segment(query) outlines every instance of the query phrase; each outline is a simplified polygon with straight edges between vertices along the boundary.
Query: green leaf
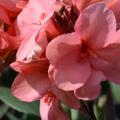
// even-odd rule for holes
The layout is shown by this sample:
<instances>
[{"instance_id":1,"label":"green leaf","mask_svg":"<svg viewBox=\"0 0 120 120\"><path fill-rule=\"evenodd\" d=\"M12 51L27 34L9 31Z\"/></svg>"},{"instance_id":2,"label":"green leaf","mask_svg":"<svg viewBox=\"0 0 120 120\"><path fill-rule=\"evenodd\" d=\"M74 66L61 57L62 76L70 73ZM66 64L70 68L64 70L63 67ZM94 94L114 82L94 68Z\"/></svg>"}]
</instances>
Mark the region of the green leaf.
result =
<instances>
[{"instance_id":1,"label":"green leaf","mask_svg":"<svg viewBox=\"0 0 120 120\"><path fill-rule=\"evenodd\" d=\"M71 120L89 120L81 114L78 110L72 109L71 110Z\"/></svg>"},{"instance_id":2,"label":"green leaf","mask_svg":"<svg viewBox=\"0 0 120 120\"><path fill-rule=\"evenodd\" d=\"M21 112L29 114L33 114L38 116L39 114L39 106L37 102L28 103L24 102L23 102L19 100L13 96L12 95L10 89L5 87L0 87L0 100L7 104L7 105L20 112Z\"/></svg>"},{"instance_id":3,"label":"green leaf","mask_svg":"<svg viewBox=\"0 0 120 120\"><path fill-rule=\"evenodd\" d=\"M21 119L24 120L41 120L40 117L34 115L28 114L27 114L25 118Z\"/></svg>"},{"instance_id":4,"label":"green leaf","mask_svg":"<svg viewBox=\"0 0 120 120\"><path fill-rule=\"evenodd\" d=\"M70 108L64 104L62 103L61 105L65 112L70 116L71 115Z\"/></svg>"},{"instance_id":5,"label":"green leaf","mask_svg":"<svg viewBox=\"0 0 120 120\"><path fill-rule=\"evenodd\" d=\"M9 108L7 105L3 104L0 106L0 118L1 120L4 115L5 115Z\"/></svg>"},{"instance_id":6,"label":"green leaf","mask_svg":"<svg viewBox=\"0 0 120 120\"><path fill-rule=\"evenodd\" d=\"M114 97L116 101L116 102L120 103L120 92L119 94L120 90L120 85L114 84L115 83L110 83L111 90Z\"/></svg>"},{"instance_id":7,"label":"green leaf","mask_svg":"<svg viewBox=\"0 0 120 120\"><path fill-rule=\"evenodd\" d=\"M79 120L79 111L72 109L71 110L71 119L74 120Z\"/></svg>"},{"instance_id":8,"label":"green leaf","mask_svg":"<svg viewBox=\"0 0 120 120\"><path fill-rule=\"evenodd\" d=\"M103 107L99 104L102 104L98 102L102 102L100 101L102 100L98 101L95 102L93 108L94 106L94 112L97 119L98 120L104 120L104 105ZM101 99L101 98L100 97L100 99Z\"/></svg>"},{"instance_id":9,"label":"green leaf","mask_svg":"<svg viewBox=\"0 0 120 120\"><path fill-rule=\"evenodd\" d=\"M10 113L7 113L6 115L9 119L10 120L21 120L19 119Z\"/></svg>"}]
</instances>

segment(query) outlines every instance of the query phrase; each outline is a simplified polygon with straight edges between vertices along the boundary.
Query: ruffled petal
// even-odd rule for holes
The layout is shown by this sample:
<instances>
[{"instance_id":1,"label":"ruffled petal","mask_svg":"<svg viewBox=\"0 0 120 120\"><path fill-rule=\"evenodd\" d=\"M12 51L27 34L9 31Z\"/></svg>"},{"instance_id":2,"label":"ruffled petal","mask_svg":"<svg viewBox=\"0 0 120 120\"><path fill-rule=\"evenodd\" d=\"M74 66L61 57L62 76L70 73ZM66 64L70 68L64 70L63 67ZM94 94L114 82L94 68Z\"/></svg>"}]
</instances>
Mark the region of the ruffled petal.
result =
<instances>
[{"instance_id":1,"label":"ruffled petal","mask_svg":"<svg viewBox=\"0 0 120 120\"><path fill-rule=\"evenodd\" d=\"M116 31L117 32L113 35L115 36L110 40L106 42L105 47L112 44L118 44L119 46L120 40L120 30Z\"/></svg>"},{"instance_id":2,"label":"ruffled petal","mask_svg":"<svg viewBox=\"0 0 120 120\"><path fill-rule=\"evenodd\" d=\"M33 33L31 34L33 35L29 34L28 34L24 40L22 42L17 52L16 59L18 61L30 61L35 59L39 59L39 58L43 51L42 47L41 47L36 43L35 39L38 33L36 32L35 32ZM45 43L46 45L46 42Z\"/></svg>"},{"instance_id":3,"label":"ruffled petal","mask_svg":"<svg viewBox=\"0 0 120 120\"><path fill-rule=\"evenodd\" d=\"M0 6L0 19L4 22L10 25L11 24L10 17L9 19L8 14L6 10Z\"/></svg>"},{"instance_id":4,"label":"ruffled petal","mask_svg":"<svg viewBox=\"0 0 120 120\"><path fill-rule=\"evenodd\" d=\"M115 64L120 61L120 43L117 44L116 42L115 44L111 44L107 46L106 47L95 51L95 52L97 55L98 56L101 58L110 62L113 64L115 63Z\"/></svg>"},{"instance_id":5,"label":"ruffled petal","mask_svg":"<svg viewBox=\"0 0 120 120\"><path fill-rule=\"evenodd\" d=\"M45 68L46 68L45 64L41 64L45 67L44 68L38 64L36 62L33 64L24 66L26 65L24 64L22 64L17 66L22 68L16 68L18 67L14 65L15 69L20 70L21 72L16 78L14 82L13 81L12 90L13 95L20 99L24 101L26 101L30 102L36 99L40 98L46 93L49 88L51 84L48 78L47 74L47 70Z\"/></svg>"},{"instance_id":6,"label":"ruffled petal","mask_svg":"<svg viewBox=\"0 0 120 120\"><path fill-rule=\"evenodd\" d=\"M93 70L92 71L92 72L89 78L85 84L81 87L79 89L75 90L75 94L77 98L85 100L92 100L96 98L100 93L101 88L100 83L101 81L105 80L105 78L102 72L101 71Z\"/></svg>"},{"instance_id":7,"label":"ruffled petal","mask_svg":"<svg viewBox=\"0 0 120 120\"><path fill-rule=\"evenodd\" d=\"M94 3L95 2L102 1L100 0L72 0L74 6L76 6L76 7L79 11L80 12L86 7L89 5Z\"/></svg>"},{"instance_id":8,"label":"ruffled petal","mask_svg":"<svg viewBox=\"0 0 120 120\"><path fill-rule=\"evenodd\" d=\"M102 48L108 40L112 40L111 39L115 33L116 29L116 20L114 15L113 12L106 8L105 9L105 5L102 3L96 3L94 4L89 6L81 12L81 13L75 25L75 31L79 33L80 33L82 40L84 40L88 46L95 49Z\"/></svg>"},{"instance_id":9,"label":"ruffled petal","mask_svg":"<svg viewBox=\"0 0 120 120\"><path fill-rule=\"evenodd\" d=\"M52 6L54 5L55 0L49 0L45 1L43 0L39 0L33 1L35 0L29 0L28 4L25 7L22 11L17 18L16 25L16 30L19 35L23 38L27 35L25 34L31 34L32 30L33 32L37 30L38 32L41 28L43 23L45 23L53 14Z\"/></svg>"},{"instance_id":10,"label":"ruffled petal","mask_svg":"<svg viewBox=\"0 0 120 120\"><path fill-rule=\"evenodd\" d=\"M67 92L60 89L54 86L52 88L53 93L56 95L59 100L63 102L70 107L76 109L80 108L80 101L75 97L74 93L70 91L71 92L67 91Z\"/></svg>"},{"instance_id":11,"label":"ruffled petal","mask_svg":"<svg viewBox=\"0 0 120 120\"><path fill-rule=\"evenodd\" d=\"M92 58L91 57L90 62L92 66L93 67L98 70L102 71L104 75L107 79L112 81L113 82L118 83L116 84L120 84L120 62L115 64L113 64L103 59L96 57L98 58Z\"/></svg>"},{"instance_id":12,"label":"ruffled petal","mask_svg":"<svg viewBox=\"0 0 120 120\"><path fill-rule=\"evenodd\" d=\"M20 9L23 9L27 3L29 1L25 0L20 0L16 3L16 7Z\"/></svg>"},{"instance_id":13,"label":"ruffled petal","mask_svg":"<svg viewBox=\"0 0 120 120\"><path fill-rule=\"evenodd\" d=\"M50 42L47 47L46 51L46 55L50 62L50 63L55 64L56 62L67 54L73 51L80 51L81 47L81 40L79 35L74 33L71 33L63 35L57 37Z\"/></svg>"},{"instance_id":14,"label":"ruffled petal","mask_svg":"<svg viewBox=\"0 0 120 120\"><path fill-rule=\"evenodd\" d=\"M25 80L24 76L20 75L18 75L15 80L12 86L12 94L16 97L23 101L30 102L31 102L40 98L40 96L38 92L33 88L32 87L28 82L29 81Z\"/></svg>"},{"instance_id":15,"label":"ruffled petal","mask_svg":"<svg viewBox=\"0 0 120 120\"><path fill-rule=\"evenodd\" d=\"M27 70L33 69L34 68L39 69L40 73L41 71L47 73L49 62L48 64L48 60L43 60L45 59L38 61L26 62L28 63L24 62L16 61L11 64L10 67L11 67L16 71L20 73L22 73Z\"/></svg>"},{"instance_id":16,"label":"ruffled petal","mask_svg":"<svg viewBox=\"0 0 120 120\"><path fill-rule=\"evenodd\" d=\"M60 105L57 99L51 101L50 104L46 103L44 99L46 98L42 98L40 101L40 111L41 119L44 120L69 120L68 116L67 115L60 106Z\"/></svg>"},{"instance_id":17,"label":"ruffled petal","mask_svg":"<svg viewBox=\"0 0 120 120\"><path fill-rule=\"evenodd\" d=\"M91 70L90 65L88 61L89 60L80 61L79 56L78 58L78 53L76 56L75 51L73 54L72 52L62 58L58 61L56 67L55 65L54 75L53 75L56 85L61 89L67 91L74 90L82 86L86 82L89 77L91 73Z\"/></svg>"},{"instance_id":18,"label":"ruffled petal","mask_svg":"<svg viewBox=\"0 0 120 120\"><path fill-rule=\"evenodd\" d=\"M10 11L17 12L18 12L20 11L21 10L16 7L16 2L17 4L18 0L0 0L0 5L6 9Z\"/></svg>"},{"instance_id":19,"label":"ruffled petal","mask_svg":"<svg viewBox=\"0 0 120 120\"><path fill-rule=\"evenodd\" d=\"M119 24L120 20L120 5L119 7L120 3L120 0L112 0L107 6L112 10L113 10L114 13L117 21Z\"/></svg>"}]
</instances>

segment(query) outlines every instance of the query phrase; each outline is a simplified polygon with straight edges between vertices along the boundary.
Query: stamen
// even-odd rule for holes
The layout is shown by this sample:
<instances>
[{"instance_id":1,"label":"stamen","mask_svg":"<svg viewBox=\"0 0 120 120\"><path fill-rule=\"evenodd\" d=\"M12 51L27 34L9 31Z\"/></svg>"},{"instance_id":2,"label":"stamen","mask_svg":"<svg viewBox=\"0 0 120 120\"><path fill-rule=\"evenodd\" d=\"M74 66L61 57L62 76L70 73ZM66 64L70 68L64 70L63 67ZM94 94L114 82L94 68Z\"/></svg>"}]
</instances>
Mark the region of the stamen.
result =
<instances>
[{"instance_id":1,"label":"stamen","mask_svg":"<svg viewBox=\"0 0 120 120\"><path fill-rule=\"evenodd\" d=\"M81 50L81 54L79 60L80 58L80 62L84 62L85 59L91 57L96 57L97 56L95 52L90 48L89 47L88 45L83 42Z\"/></svg>"},{"instance_id":2,"label":"stamen","mask_svg":"<svg viewBox=\"0 0 120 120\"><path fill-rule=\"evenodd\" d=\"M55 96L52 92L53 91L48 91L48 92L45 96L45 100L44 98L45 103L49 104L47 105L49 106L52 101L55 100L56 97Z\"/></svg>"}]
</instances>

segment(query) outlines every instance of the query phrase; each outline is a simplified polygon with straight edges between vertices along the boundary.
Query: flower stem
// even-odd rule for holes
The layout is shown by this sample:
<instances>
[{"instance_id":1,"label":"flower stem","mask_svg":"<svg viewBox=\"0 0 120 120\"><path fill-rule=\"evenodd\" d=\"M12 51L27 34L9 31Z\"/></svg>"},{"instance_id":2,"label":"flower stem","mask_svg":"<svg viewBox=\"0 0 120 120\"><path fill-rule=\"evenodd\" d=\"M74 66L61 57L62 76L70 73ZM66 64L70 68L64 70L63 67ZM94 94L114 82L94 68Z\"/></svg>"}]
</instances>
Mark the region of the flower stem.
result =
<instances>
[{"instance_id":1,"label":"flower stem","mask_svg":"<svg viewBox=\"0 0 120 120\"><path fill-rule=\"evenodd\" d=\"M107 99L105 107L105 115L104 118L105 116L104 120L116 120L115 107L113 98L110 87L109 85L109 90L107 92Z\"/></svg>"},{"instance_id":2,"label":"flower stem","mask_svg":"<svg viewBox=\"0 0 120 120\"><path fill-rule=\"evenodd\" d=\"M90 120L97 120L93 110L93 107L94 101L89 101L88 104L88 112L90 116Z\"/></svg>"},{"instance_id":3,"label":"flower stem","mask_svg":"<svg viewBox=\"0 0 120 120\"><path fill-rule=\"evenodd\" d=\"M86 104L82 101L80 101L82 106L81 108L83 109L79 109L81 113L85 116L87 116L85 117L89 119L87 120L97 120L94 113L93 108L94 101L90 101L86 102Z\"/></svg>"}]
</instances>

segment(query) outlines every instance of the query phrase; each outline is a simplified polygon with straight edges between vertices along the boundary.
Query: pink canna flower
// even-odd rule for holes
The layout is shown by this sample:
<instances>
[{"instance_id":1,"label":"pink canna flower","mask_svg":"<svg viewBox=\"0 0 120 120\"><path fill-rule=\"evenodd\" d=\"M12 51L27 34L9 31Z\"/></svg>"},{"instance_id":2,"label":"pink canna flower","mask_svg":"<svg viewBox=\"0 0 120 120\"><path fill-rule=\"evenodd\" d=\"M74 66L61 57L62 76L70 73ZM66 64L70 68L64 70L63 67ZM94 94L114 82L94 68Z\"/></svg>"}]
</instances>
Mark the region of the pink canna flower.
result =
<instances>
[{"instance_id":1,"label":"pink canna flower","mask_svg":"<svg viewBox=\"0 0 120 120\"><path fill-rule=\"evenodd\" d=\"M79 17L76 22L74 28L75 32L61 35L57 37L50 42L47 47L46 53L47 57L50 62L51 65L54 66L53 79L57 86L61 89L65 91L69 91L73 90L76 96L80 99L82 99L87 100L96 98L99 95L100 91L100 82L106 79L106 78L116 83L120 83L120 78L119 74L120 70L119 65L120 54L119 56L120 51L119 46L119 31L116 32L116 20L114 15L112 11L105 7L106 6L102 3L98 2L98 3L93 4L84 9L80 14Z\"/></svg>"},{"instance_id":2,"label":"pink canna flower","mask_svg":"<svg viewBox=\"0 0 120 120\"><path fill-rule=\"evenodd\" d=\"M114 13L116 18L117 22L120 23L120 10L119 3L120 5L120 0L111 0L113 1L109 2L108 6L107 4L108 8L111 8L109 9L113 10Z\"/></svg>"},{"instance_id":3,"label":"pink canna flower","mask_svg":"<svg viewBox=\"0 0 120 120\"><path fill-rule=\"evenodd\" d=\"M120 69L119 54L120 52L119 47L120 31L116 31L116 18L119 19L116 15L118 8L116 13L113 6L114 2L110 4L105 2L108 7L106 7L104 3L97 2L96 0L86 1L82 0L82 3L78 4L78 0L62 0L58 1L54 0L46 0L48 1L40 0L21 0L16 3L17 9L21 9L23 8L22 12L18 15L16 22L16 28L17 36L21 38L21 43L16 56L16 61L11 64L11 66L18 74L12 86L12 94L18 98L23 101L30 102L36 100L40 100L40 112L42 120L70 120L66 114L63 110L61 106L61 101L70 107L76 109L80 108L80 103L79 99L87 100L91 100L96 98L99 94L101 88L100 83L106 79L108 79L116 83L120 83L119 76ZM59 9L63 5L68 6L63 9L64 13L60 14ZM75 7L75 5L80 12L79 18ZM3 41L2 48L7 44ZM72 11L75 15L71 16ZM10 48L13 45L15 44L10 44ZM66 25L67 22L67 27L62 25ZM59 19L61 20L59 23Z\"/></svg>"},{"instance_id":4,"label":"pink canna flower","mask_svg":"<svg viewBox=\"0 0 120 120\"><path fill-rule=\"evenodd\" d=\"M55 1L56 0L49 0L51 1L47 0L49 1L38 0L34 1L35 0L30 0L18 17L17 20L17 24L18 32L23 39L26 35L27 34L37 30L40 30L41 28L41 24L45 23L53 13L52 5L54 5ZM29 14L29 15L27 18L26 15L27 15ZM51 2L51 4L48 3Z\"/></svg>"},{"instance_id":5,"label":"pink canna flower","mask_svg":"<svg viewBox=\"0 0 120 120\"><path fill-rule=\"evenodd\" d=\"M118 29L119 28L120 20L120 10L119 3L120 5L120 0L79 0L81 1L77 0L72 0L73 4L78 10L80 12L83 10L88 6L94 3L99 2L104 2L106 4L106 8L107 7L113 11L115 15L118 25Z\"/></svg>"},{"instance_id":6,"label":"pink canna flower","mask_svg":"<svg viewBox=\"0 0 120 120\"><path fill-rule=\"evenodd\" d=\"M41 119L44 120L62 120L60 119L65 120L69 120L68 116L67 115L62 109L58 100L56 100L53 96L53 99L52 97L48 106L48 103L45 102L45 98L42 98L40 102L40 107Z\"/></svg>"},{"instance_id":7,"label":"pink canna flower","mask_svg":"<svg viewBox=\"0 0 120 120\"><path fill-rule=\"evenodd\" d=\"M9 35L6 31L5 33L1 28L0 31L0 72L4 70L4 68L10 64L15 59L15 55L16 51L17 50L19 45L18 42L18 38L14 36Z\"/></svg>"},{"instance_id":8,"label":"pink canna flower","mask_svg":"<svg viewBox=\"0 0 120 120\"><path fill-rule=\"evenodd\" d=\"M17 39L14 38L16 37L13 37L8 34L6 33L8 32L4 32L1 28L0 30L0 41L1 45L0 43L0 49L1 51L7 49L13 49L17 48Z\"/></svg>"},{"instance_id":9,"label":"pink canna flower","mask_svg":"<svg viewBox=\"0 0 120 120\"><path fill-rule=\"evenodd\" d=\"M75 5L79 12L81 12L85 7L89 6L89 5L99 1L103 1L101 0L72 0L74 7Z\"/></svg>"},{"instance_id":10,"label":"pink canna flower","mask_svg":"<svg viewBox=\"0 0 120 120\"><path fill-rule=\"evenodd\" d=\"M42 119L43 120L53 120L53 119L57 120L61 119L65 120L69 120L68 116L66 114L62 109L60 105L60 100L64 102L64 103L70 107L75 108L79 108L80 106L79 107L79 102L72 93L73 92L65 92L61 90L54 86L52 90L54 92L49 91L40 101L40 112Z\"/></svg>"},{"instance_id":11,"label":"pink canna flower","mask_svg":"<svg viewBox=\"0 0 120 120\"><path fill-rule=\"evenodd\" d=\"M12 86L12 91L13 95L20 99L20 100L30 102L36 100L40 100L40 112L42 120L54 120L52 119L58 120L62 118L64 120L69 120L69 119L65 112L61 109L60 104L61 100L62 101L69 106L73 108L79 108L80 106L79 100L74 96L73 92L67 92L63 91L56 87L52 81L51 77L53 72L51 71L54 69L50 68L49 71L49 77L47 72L48 66L49 65L47 60L43 60L39 61L35 61L30 63L16 62L10 65L15 69L15 70L19 72L19 73L14 82Z\"/></svg>"},{"instance_id":12,"label":"pink canna flower","mask_svg":"<svg viewBox=\"0 0 120 120\"><path fill-rule=\"evenodd\" d=\"M16 3L21 0L0 0L0 6L4 7L6 9L14 12L18 12L19 10L20 9L16 8Z\"/></svg>"},{"instance_id":13,"label":"pink canna flower","mask_svg":"<svg viewBox=\"0 0 120 120\"><path fill-rule=\"evenodd\" d=\"M79 99L87 100L91 100L96 98L100 93L101 88L100 83L105 80L108 79L116 83L120 83L119 76L120 68L120 63L119 61L120 57L119 53L120 53L119 43L120 37L120 30L116 31L116 27L119 22L119 18L118 14L119 8L114 8L115 2L109 2L102 3L95 0L89 0L83 1L81 3L76 0L62 0L58 1L54 0L46 0L48 1L40 0L20 0L14 4L16 4L17 9L23 9L18 16L15 24L16 26L16 32L17 36L21 38L20 45L16 57L16 61L11 64L11 66L18 74L13 83L12 88L12 94L18 98L23 101L30 102L37 100L41 101L40 102L40 113L42 120L69 120L69 118L64 111L61 106L62 102L71 108L77 109L81 108ZM1 35L1 43L0 49L5 49L5 51L18 48L13 40L9 39L6 43L7 38L3 39L3 35L8 36L7 39L12 37L5 33ZM78 12L75 7L79 10L80 14L79 16ZM62 7L62 14L60 11Z\"/></svg>"},{"instance_id":14,"label":"pink canna flower","mask_svg":"<svg viewBox=\"0 0 120 120\"><path fill-rule=\"evenodd\" d=\"M6 67L15 59L15 55L17 50L19 46L19 39L15 34L14 29L13 31L14 24L13 24L15 20L17 15L18 15L20 11L21 10L16 7L16 2L17 4L18 0L0 0L0 23L1 21L0 25L1 29L0 27L0 72L4 70L5 66Z\"/></svg>"},{"instance_id":15,"label":"pink canna flower","mask_svg":"<svg viewBox=\"0 0 120 120\"><path fill-rule=\"evenodd\" d=\"M28 0L19 0L18 2L17 0L16 7L22 9L26 6L26 5L28 2Z\"/></svg>"},{"instance_id":16,"label":"pink canna flower","mask_svg":"<svg viewBox=\"0 0 120 120\"><path fill-rule=\"evenodd\" d=\"M41 7L44 7L41 5L46 4L46 8L49 4L44 1L40 3L39 1L36 1L36 3L32 0L28 2L28 3L19 16L18 15L17 24L19 29L18 34L19 35L23 38L23 40L17 53L17 57L16 62L15 62L10 66L15 70L19 72L19 73L14 82L12 86L12 91L13 95L20 99L24 101L30 102L32 101L41 99L40 102L41 105L40 110L41 116L43 120L51 120L55 119L58 120L61 118L64 120L68 120L68 117L60 107L60 101L64 101L63 102L68 104L70 107L77 108L81 105L79 105L79 100L74 96L73 92L65 92L55 87L54 83L50 80L48 79L52 79L52 70L53 69L49 70L49 77L48 74L48 65L49 67L48 61L44 60L47 58L43 57L42 56L42 55L48 43L47 37L48 37L46 33L42 27L46 28L47 32L47 34L50 29L49 37L51 38L55 36L57 29L52 25L52 21L50 20L49 19L52 15L54 11L52 13L49 18L49 14L48 13L48 17L49 22L46 23L48 24L44 26L44 22L47 20L43 21L45 19L40 18L41 14L42 16L44 11L45 12L47 13L47 9L50 13L49 8L45 9ZM30 21L23 16L29 15L27 14L31 14L30 18L28 18L32 20ZM53 112L56 112L56 115L53 114ZM43 113L46 110L46 114ZM51 93L52 95L53 98L51 98ZM42 106L46 109L44 110ZM59 98L58 95L58 91L59 93ZM50 113L50 118L49 116Z\"/></svg>"},{"instance_id":17,"label":"pink canna flower","mask_svg":"<svg viewBox=\"0 0 120 120\"><path fill-rule=\"evenodd\" d=\"M11 67L15 69L19 73L14 82L12 86L12 89L13 95L17 96L18 98L24 101L31 102L31 101L40 99L46 92L49 89L50 85L50 80L49 82L47 72L48 66L48 62L43 60L41 61L36 61L29 63L19 62L15 62L11 64ZM40 87L41 86L43 87Z\"/></svg>"},{"instance_id":18,"label":"pink canna flower","mask_svg":"<svg viewBox=\"0 0 120 120\"><path fill-rule=\"evenodd\" d=\"M29 62L31 58L32 61L32 57L33 55L34 57L36 53L38 53L42 54L46 47L48 43L47 36L48 31L52 32L51 33L50 36L54 36L56 34L58 35L59 33L56 28L55 28L51 19L50 19L52 16L54 12L54 7L53 7L56 1L54 0L49 0L45 1L43 0L39 0L33 1L35 0L29 0L28 4L25 7L18 17L16 23L16 27L17 35L21 37L22 41L21 45L17 53L17 61L23 61L28 60ZM29 56L29 54L32 55L32 56ZM29 13L29 17L28 15ZM47 34L46 32L47 30Z\"/></svg>"},{"instance_id":19,"label":"pink canna flower","mask_svg":"<svg viewBox=\"0 0 120 120\"><path fill-rule=\"evenodd\" d=\"M22 9L17 8L16 5L19 0L0 0L0 19L7 24L11 25L14 21L16 17L19 13L21 10Z\"/></svg>"}]
</instances>

